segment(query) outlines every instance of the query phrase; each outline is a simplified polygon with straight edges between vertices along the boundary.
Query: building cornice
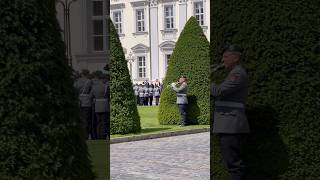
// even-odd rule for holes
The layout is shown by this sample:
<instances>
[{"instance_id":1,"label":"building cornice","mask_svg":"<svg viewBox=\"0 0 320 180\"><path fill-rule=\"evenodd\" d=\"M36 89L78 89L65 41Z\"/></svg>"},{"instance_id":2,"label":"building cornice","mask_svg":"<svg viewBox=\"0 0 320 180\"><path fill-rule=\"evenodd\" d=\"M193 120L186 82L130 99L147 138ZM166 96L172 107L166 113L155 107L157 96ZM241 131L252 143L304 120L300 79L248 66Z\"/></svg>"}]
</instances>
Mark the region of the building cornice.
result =
<instances>
[{"instance_id":1,"label":"building cornice","mask_svg":"<svg viewBox=\"0 0 320 180\"><path fill-rule=\"evenodd\" d=\"M111 4L110 7L111 10L117 9L121 9L125 8L125 3L120 3L116 4Z\"/></svg>"},{"instance_id":2,"label":"building cornice","mask_svg":"<svg viewBox=\"0 0 320 180\"><path fill-rule=\"evenodd\" d=\"M147 6L148 5L148 1L146 0L142 0L144 1L138 1L132 2L130 3L132 7L136 7Z\"/></svg>"}]
</instances>

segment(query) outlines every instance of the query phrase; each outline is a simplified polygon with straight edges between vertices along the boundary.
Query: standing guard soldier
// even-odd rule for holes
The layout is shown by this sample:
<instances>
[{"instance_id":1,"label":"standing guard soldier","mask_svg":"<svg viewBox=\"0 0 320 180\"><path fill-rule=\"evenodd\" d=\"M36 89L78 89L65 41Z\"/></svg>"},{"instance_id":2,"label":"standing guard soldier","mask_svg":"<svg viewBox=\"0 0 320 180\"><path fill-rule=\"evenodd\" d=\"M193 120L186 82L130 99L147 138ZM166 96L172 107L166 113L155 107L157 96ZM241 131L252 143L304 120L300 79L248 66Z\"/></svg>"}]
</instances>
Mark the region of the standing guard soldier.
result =
<instances>
[{"instance_id":1,"label":"standing guard soldier","mask_svg":"<svg viewBox=\"0 0 320 180\"><path fill-rule=\"evenodd\" d=\"M160 96L160 87L157 85L155 85L154 92L154 96L156 100L156 104L158 107Z\"/></svg>"},{"instance_id":2,"label":"standing guard soldier","mask_svg":"<svg viewBox=\"0 0 320 180\"><path fill-rule=\"evenodd\" d=\"M187 88L188 90L187 83L187 79L185 76L181 76L178 83L180 84L180 87L176 87L176 83L172 82L170 86L171 86L174 91L176 91L176 94L177 98L176 103L178 106L180 112L181 118L181 125L179 126L185 126L188 124L187 119L187 113L186 111L188 102L187 95Z\"/></svg>"},{"instance_id":3,"label":"standing guard soldier","mask_svg":"<svg viewBox=\"0 0 320 180\"><path fill-rule=\"evenodd\" d=\"M148 89L149 91L149 104L151 107L153 103L154 89L154 85L152 84L150 84Z\"/></svg>"},{"instance_id":4,"label":"standing guard soldier","mask_svg":"<svg viewBox=\"0 0 320 180\"><path fill-rule=\"evenodd\" d=\"M139 87L137 83L136 83L133 88L136 99L137 105L139 104Z\"/></svg>"},{"instance_id":5,"label":"standing guard soldier","mask_svg":"<svg viewBox=\"0 0 320 180\"><path fill-rule=\"evenodd\" d=\"M106 92L106 86L103 81L104 77L101 75L99 75L93 82L92 90L91 92L91 96L93 100L94 104L93 108L94 110L94 114L96 118L96 120L94 124L95 126L93 127L96 134L96 138L99 139L106 139L105 127L106 119L107 105Z\"/></svg>"},{"instance_id":6,"label":"standing guard soldier","mask_svg":"<svg viewBox=\"0 0 320 180\"><path fill-rule=\"evenodd\" d=\"M82 122L81 123L83 128L85 132L85 136L88 140L90 134L90 137L92 137L92 101L90 95L90 94L92 87L92 82L89 78L89 71L87 70L83 70L80 78L75 82L74 86L77 90L79 94L79 98L80 102L79 103L80 107L81 119Z\"/></svg>"},{"instance_id":7,"label":"standing guard soldier","mask_svg":"<svg viewBox=\"0 0 320 180\"><path fill-rule=\"evenodd\" d=\"M139 87L139 104L142 105L144 104L144 88L142 84L140 84Z\"/></svg>"},{"instance_id":8,"label":"standing guard soldier","mask_svg":"<svg viewBox=\"0 0 320 180\"><path fill-rule=\"evenodd\" d=\"M248 78L245 70L240 64L242 49L236 45L231 45L224 49L222 61L225 68L229 73L225 80L219 85L212 83L211 86L211 94L215 99L214 119L213 126L213 132L216 133L219 140L221 154L224 163L230 175L230 180L247 180L246 169L246 165L244 159L244 145L247 133L250 133L249 125L245 113L245 102L247 98L248 90Z\"/></svg>"},{"instance_id":9,"label":"standing guard soldier","mask_svg":"<svg viewBox=\"0 0 320 180\"><path fill-rule=\"evenodd\" d=\"M144 105L147 106L148 105L149 97L149 87L148 83L145 83L144 90Z\"/></svg>"}]
</instances>

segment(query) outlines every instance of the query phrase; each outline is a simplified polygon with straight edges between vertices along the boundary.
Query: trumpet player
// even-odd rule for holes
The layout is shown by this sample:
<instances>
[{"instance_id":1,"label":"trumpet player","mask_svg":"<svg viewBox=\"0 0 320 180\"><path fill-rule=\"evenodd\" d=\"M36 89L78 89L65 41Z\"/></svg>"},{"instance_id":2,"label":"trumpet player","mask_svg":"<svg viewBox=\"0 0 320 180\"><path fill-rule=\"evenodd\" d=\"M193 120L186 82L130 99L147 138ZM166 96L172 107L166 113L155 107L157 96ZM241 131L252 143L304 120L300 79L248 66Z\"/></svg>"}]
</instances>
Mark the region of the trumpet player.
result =
<instances>
[{"instance_id":1,"label":"trumpet player","mask_svg":"<svg viewBox=\"0 0 320 180\"><path fill-rule=\"evenodd\" d=\"M225 79L221 84L217 85L213 83L211 85L211 94L215 99L214 119L213 126L213 133L217 134L219 140L220 150L224 164L230 176L230 180L247 180L246 169L246 164L244 158L244 149L246 136L250 131L248 122L245 113L245 102L247 98L248 90L248 80L247 73L241 65L240 62L242 50L238 45L231 45L224 49L223 54L222 61L225 68L229 73Z\"/></svg>"},{"instance_id":2,"label":"trumpet player","mask_svg":"<svg viewBox=\"0 0 320 180\"><path fill-rule=\"evenodd\" d=\"M185 126L188 124L187 119L187 114L186 110L188 102L187 95L187 88L188 90L187 84L187 80L186 76L180 76L179 81L180 82L176 83L174 82L169 85L176 93L177 98L176 103L178 106L180 112L181 120L181 125L179 126ZM180 85L179 87L176 87L177 84L181 84Z\"/></svg>"}]
</instances>

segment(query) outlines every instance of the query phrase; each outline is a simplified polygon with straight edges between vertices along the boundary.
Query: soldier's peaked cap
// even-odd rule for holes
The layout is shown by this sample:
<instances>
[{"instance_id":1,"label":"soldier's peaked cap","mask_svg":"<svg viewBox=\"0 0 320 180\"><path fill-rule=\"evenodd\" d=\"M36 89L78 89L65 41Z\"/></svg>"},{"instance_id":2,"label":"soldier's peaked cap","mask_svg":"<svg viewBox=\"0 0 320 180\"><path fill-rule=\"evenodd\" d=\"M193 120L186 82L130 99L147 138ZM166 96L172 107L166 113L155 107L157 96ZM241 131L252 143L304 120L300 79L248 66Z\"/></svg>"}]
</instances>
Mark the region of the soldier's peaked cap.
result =
<instances>
[{"instance_id":1,"label":"soldier's peaked cap","mask_svg":"<svg viewBox=\"0 0 320 180\"><path fill-rule=\"evenodd\" d=\"M239 46L235 44L230 44L232 45L226 45L228 46L224 47L222 52L224 53L225 52L235 52L242 53L243 51L243 49Z\"/></svg>"}]
</instances>

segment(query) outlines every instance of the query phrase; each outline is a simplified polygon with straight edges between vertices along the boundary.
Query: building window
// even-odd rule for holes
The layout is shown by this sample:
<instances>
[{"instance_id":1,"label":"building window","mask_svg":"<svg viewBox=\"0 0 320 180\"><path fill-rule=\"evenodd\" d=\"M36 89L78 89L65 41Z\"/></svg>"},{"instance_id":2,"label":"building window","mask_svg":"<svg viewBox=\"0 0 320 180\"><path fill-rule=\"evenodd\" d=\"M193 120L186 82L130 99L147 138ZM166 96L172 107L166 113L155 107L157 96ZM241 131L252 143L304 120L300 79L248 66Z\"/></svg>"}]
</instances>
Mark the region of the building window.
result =
<instances>
[{"instance_id":1,"label":"building window","mask_svg":"<svg viewBox=\"0 0 320 180\"><path fill-rule=\"evenodd\" d=\"M92 0L92 47L93 51L105 51L106 49L106 44L107 26L106 22L107 12L105 9L105 0Z\"/></svg>"},{"instance_id":2,"label":"building window","mask_svg":"<svg viewBox=\"0 0 320 180\"><path fill-rule=\"evenodd\" d=\"M204 26L204 11L203 2L195 2L194 5L194 15L196 18L200 26Z\"/></svg>"},{"instance_id":3,"label":"building window","mask_svg":"<svg viewBox=\"0 0 320 180\"><path fill-rule=\"evenodd\" d=\"M165 25L165 29L173 29L174 27L174 20L173 5L166 5L168 6L164 6L164 13L165 17L164 15Z\"/></svg>"},{"instance_id":4,"label":"building window","mask_svg":"<svg viewBox=\"0 0 320 180\"><path fill-rule=\"evenodd\" d=\"M169 61L171 54L165 54L165 58L166 68L167 69L169 62Z\"/></svg>"},{"instance_id":5,"label":"building window","mask_svg":"<svg viewBox=\"0 0 320 180\"><path fill-rule=\"evenodd\" d=\"M138 77L141 78L145 78L146 76L146 63L145 56L139 56L137 57L138 61Z\"/></svg>"},{"instance_id":6,"label":"building window","mask_svg":"<svg viewBox=\"0 0 320 180\"><path fill-rule=\"evenodd\" d=\"M121 11L117 11L113 12L113 18L115 27L119 35L122 34L123 30L122 32L122 15Z\"/></svg>"},{"instance_id":7,"label":"building window","mask_svg":"<svg viewBox=\"0 0 320 180\"><path fill-rule=\"evenodd\" d=\"M145 30L145 18L144 11L143 9L140 9L136 10L136 32L144 32Z\"/></svg>"}]
</instances>

